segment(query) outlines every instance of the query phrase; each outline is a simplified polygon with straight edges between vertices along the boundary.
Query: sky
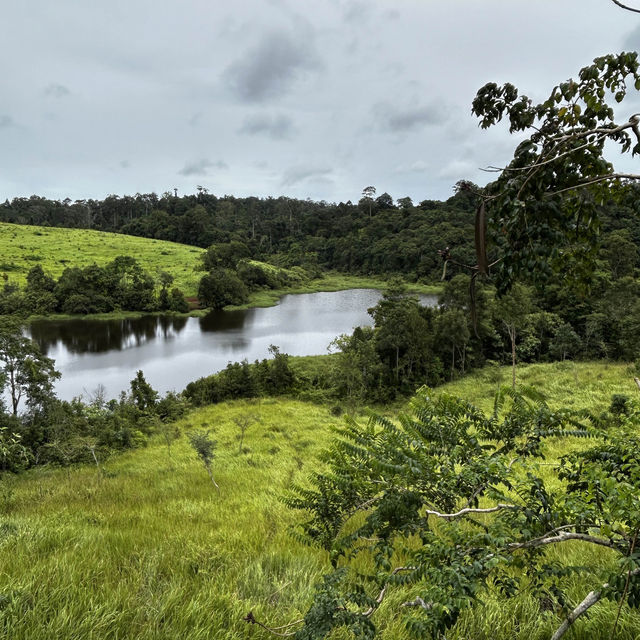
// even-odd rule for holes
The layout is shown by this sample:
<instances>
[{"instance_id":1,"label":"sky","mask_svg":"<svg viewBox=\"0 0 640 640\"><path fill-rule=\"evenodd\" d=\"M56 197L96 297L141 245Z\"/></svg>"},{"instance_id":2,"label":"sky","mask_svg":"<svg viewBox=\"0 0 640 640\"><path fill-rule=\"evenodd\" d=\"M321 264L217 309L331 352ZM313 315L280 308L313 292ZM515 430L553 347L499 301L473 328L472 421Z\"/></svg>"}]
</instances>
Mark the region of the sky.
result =
<instances>
[{"instance_id":1,"label":"sky","mask_svg":"<svg viewBox=\"0 0 640 640\"><path fill-rule=\"evenodd\" d=\"M460 178L483 185L493 177L481 168L507 163L517 142L504 126L481 131L470 109L477 90L487 82L511 82L533 99L544 100L555 85L576 74L597 55L640 49L640 15L623 11L608 0L202 0L6 0L2 4L2 35L0 42L0 201L34 194L55 199L103 198L109 194L161 193L177 188L179 194L195 193L199 185L216 195L292 197L333 202L358 200L369 185L396 198L447 199ZM640 95L634 90L616 115L621 122L640 109ZM620 171L640 173L640 159L610 157Z\"/></svg>"}]
</instances>

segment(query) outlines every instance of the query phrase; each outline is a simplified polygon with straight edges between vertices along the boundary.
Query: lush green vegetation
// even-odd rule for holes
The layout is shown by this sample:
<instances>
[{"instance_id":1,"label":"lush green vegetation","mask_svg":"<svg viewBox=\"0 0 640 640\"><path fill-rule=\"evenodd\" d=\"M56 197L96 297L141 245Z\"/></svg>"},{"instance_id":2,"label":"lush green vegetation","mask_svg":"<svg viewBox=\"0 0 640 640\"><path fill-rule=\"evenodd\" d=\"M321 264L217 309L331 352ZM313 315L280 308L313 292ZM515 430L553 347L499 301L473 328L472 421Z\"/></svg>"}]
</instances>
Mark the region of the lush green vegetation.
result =
<instances>
[{"instance_id":1,"label":"lush green vegetation","mask_svg":"<svg viewBox=\"0 0 640 640\"><path fill-rule=\"evenodd\" d=\"M32 267L39 263L47 274L57 279L67 267L104 266L119 256L126 255L135 257L143 269L156 279L162 271L172 274L175 285L188 296L196 295L199 277L195 269L202 251L198 248L160 240L148 240L120 234L104 233L88 229L67 229L6 223L1 222L0 229L0 275L8 282L22 286L26 285L26 276Z\"/></svg>"},{"instance_id":2,"label":"lush green vegetation","mask_svg":"<svg viewBox=\"0 0 640 640\"><path fill-rule=\"evenodd\" d=\"M209 308L246 304L250 290L264 292L300 286L329 267L353 274L401 274L409 280L435 280L444 261L446 281L437 310L423 308L394 281L371 312L375 326L336 338L334 357L292 364L274 348L272 361L234 363L219 374L190 383L183 396L159 399L140 371L118 402L60 403L51 393L56 371L17 330L1 333L2 385L10 391L13 411L0 413L1 468L12 472L35 466L4 498L3 547L9 552L0 617L12 637L42 637L43 624L57 635L82 635L82 623L106 636L242 635L239 604L247 622L303 640L356 637L523 638L562 637L572 623L574 638L631 637L639 625L640 467L638 463L640 404L632 399L640 352L638 188L602 157L607 139L624 153L640 154L639 116L617 125L608 98L621 102L632 84L640 90L638 54L600 57L538 105L511 85L488 84L479 91L472 108L484 128L508 119L511 131L525 134L511 161L484 190L462 180L447 203L394 201L368 186L358 204L209 196L202 188L197 196L143 195L86 202L17 199L0 206L0 217L13 221L106 229L203 246L198 297ZM386 403L412 393L421 384L437 385L483 367L461 384L466 398L422 390L396 419L374 414L366 424L350 417L334 437L327 432L328 411L296 403L295 417L271 413L268 407L291 406L272 397L287 393L327 401L333 416L367 402ZM27 294L64 298L40 268L29 270ZM138 300L149 279L138 273L124 276L126 294ZM635 361L636 365L584 365L570 360L596 357ZM155 436L159 441L146 452L108 459L114 451L140 447ZM93 470L55 471L54 466L93 459ZM207 534L183 529L191 516L208 522ZM185 410L185 400L207 406L172 426ZM299 538L284 552L290 538L282 525L292 525ZM509 386L500 388L506 373L498 364L511 361ZM122 525L123 514L134 512L137 527ZM92 514L89 528L76 514L83 508ZM289 510L272 502L286 490ZM34 512L34 483L39 483L40 509ZM79 548L91 553L88 565L78 562ZM493 407L487 407L489 389L498 390ZM516 376L538 384L517 388ZM83 475L84 494L71 480ZM329 453L317 456L321 443L329 444ZM195 539L195 559L185 541ZM311 577L326 576L314 589Z\"/></svg>"},{"instance_id":3,"label":"lush green vegetation","mask_svg":"<svg viewBox=\"0 0 640 640\"><path fill-rule=\"evenodd\" d=\"M99 471L94 464L63 469L52 466L38 467L19 476L3 475L0 502L1 523L0 628L4 638L37 640L53 637L125 637L138 639L271 637L267 632L248 627L242 618L251 610L257 619L275 626L299 618L311 601L315 581L330 567L327 553L305 546L290 535L290 527L302 520L280 500L287 491L319 469L318 454L333 441L331 426L342 422L325 407L292 400L269 398L257 400L228 402L196 410L175 423L180 436L169 449L163 435L153 436L147 447L102 460ZM521 381L550 390L550 405L605 410L613 393L638 394L626 365L557 363L521 367ZM504 602L497 589L485 596L483 609L466 611L447 638L548 638L561 620L560 612L550 610L546 601L525 593ZM607 552L586 553L579 543L570 543L550 555L553 560L591 566L587 572L569 579L574 599L583 597L589 577L612 563ZM443 391L463 394L469 401L488 407L500 380L509 380L509 369L497 367L444 387ZM617 604L604 601L575 626L572 638L609 639ZM396 607L406 594L399 592L387 599L375 618L384 640L410 638L403 626L404 611ZM213 486L184 434L211 428L217 443L213 469L220 493ZM624 606L617 637L631 638L640 623L637 614ZM246 431L242 453L238 453L240 430L237 422L249 414L258 418ZM549 445L554 456L585 442L557 439Z\"/></svg>"},{"instance_id":4,"label":"lush green vegetation","mask_svg":"<svg viewBox=\"0 0 640 640\"><path fill-rule=\"evenodd\" d=\"M164 241L145 239L90 230L65 229L0 223L0 247L3 252L3 261L0 267L4 282L0 291L0 313L32 315L104 313L165 310L183 311L182 295L193 299L199 292L202 307L223 307L242 308L273 305L285 293L304 293L355 288L386 288L386 279L337 273L310 274L300 267L286 268L232 254L223 260L212 258L216 253L235 246L245 247L240 243L211 246L206 253L195 248ZM115 287L109 274L115 270L120 279L137 280L136 292L129 296L111 290ZM415 284L409 290L424 293L439 292L440 286ZM132 256L136 263L130 269L125 262L131 260Z\"/></svg>"},{"instance_id":5,"label":"lush green vegetation","mask_svg":"<svg viewBox=\"0 0 640 640\"><path fill-rule=\"evenodd\" d=\"M57 281L45 272L39 264L32 267L29 271L24 289L8 283L0 290L0 314L21 316L46 315L57 313L70 314L106 314L112 312L135 311L139 312L168 311L187 313L189 305L180 289L172 287L173 277L165 271L159 274L157 283L151 275L143 270L137 260L129 256L119 256L102 267L95 264L83 268L67 266Z\"/></svg>"}]
</instances>

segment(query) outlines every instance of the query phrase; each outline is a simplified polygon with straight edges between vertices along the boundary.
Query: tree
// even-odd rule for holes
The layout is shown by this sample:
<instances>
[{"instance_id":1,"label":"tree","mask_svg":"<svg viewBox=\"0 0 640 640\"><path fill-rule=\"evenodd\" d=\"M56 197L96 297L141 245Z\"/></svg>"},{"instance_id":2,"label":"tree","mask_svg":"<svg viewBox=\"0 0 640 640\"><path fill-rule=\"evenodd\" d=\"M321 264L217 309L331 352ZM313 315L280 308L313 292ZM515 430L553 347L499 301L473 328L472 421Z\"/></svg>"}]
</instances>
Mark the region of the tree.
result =
<instances>
[{"instance_id":1,"label":"tree","mask_svg":"<svg viewBox=\"0 0 640 640\"><path fill-rule=\"evenodd\" d=\"M202 255L201 259L202 265L202 269L206 271L211 271L218 268L235 269L239 261L250 257L250 253L249 249L244 243L237 241L233 241L228 243L211 244Z\"/></svg>"},{"instance_id":2,"label":"tree","mask_svg":"<svg viewBox=\"0 0 640 640\"><path fill-rule=\"evenodd\" d=\"M456 355L456 349L460 357L462 374L464 374L465 368L465 360L467 345L471 336L467 322L467 317L460 308L452 308L444 310L438 317L437 328L437 337L440 344L449 346L451 358L450 379L453 380L455 371Z\"/></svg>"},{"instance_id":3,"label":"tree","mask_svg":"<svg viewBox=\"0 0 640 640\"><path fill-rule=\"evenodd\" d=\"M198 290L198 297L201 304L205 307L210 307L214 309L221 309L228 305L237 305L246 302L248 297L248 293L245 286L236 273L228 269L216 268L201 278Z\"/></svg>"},{"instance_id":4,"label":"tree","mask_svg":"<svg viewBox=\"0 0 640 640\"><path fill-rule=\"evenodd\" d=\"M376 188L373 186L368 186L363 189L362 194L362 198L360 202L368 206L369 217L372 218L372 208L374 200L374 197L376 193Z\"/></svg>"},{"instance_id":5,"label":"tree","mask_svg":"<svg viewBox=\"0 0 640 640\"><path fill-rule=\"evenodd\" d=\"M472 112L479 117L482 129L493 126L503 119L508 119L510 132L525 137L515 149L513 160L505 167L489 167L500 175L482 191L476 215L476 265L467 267L476 274L487 275L493 267L499 290L504 291L516 280L525 279L540 285L561 273L570 281L584 286L595 269L599 223L598 205L610 190L628 181L640 179L640 175L617 173L604 156L605 147L617 146L621 153L640 154L640 114L631 114L625 122L617 123L613 107L606 101L611 95L617 104L623 102L631 85L640 90L638 53L630 52L596 58L593 63L581 70L577 80L570 79L557 85L545 101L537 104L509 83L500 86L492 82L481 88L473 101ZM450 256L448 250L441 253L446 261Z\"/></svg>"},{"instance_id":6,"label":"tree","mask_svg":"<svg viewBox=\"0 0 640 640\"><path fill-rule=\"evenodd\" d=\"M603 254L609 264L613 278L616 279L626 276L633 276L638 259L638 249L630 236L630 232L626 229L611 232L605 237L603 242L604 248Z\"/></svg>"},{"instance_id":7,"label":"tree","mask_svg":"<svg viewBox=\"0 0 640 640\"><path fill-rule=\"evenodd\" d=\"M16 321L5 320L0 323L0 362L2 366L0 370L0 382L4 381L5 389L7 386L11 402L12 415L17 416L21 400L24 398L27 406L32 410L36 410L44 408L48 402L55 398L53 385L55 380L60 377L60 373L55 370L53 360L44 356L36 344L28 338L22 335L20 326Z\"/></svg>"},{"instance_id":8,"label":"tree","mask_svg":"<svg viewBox=\"0 0 640 640\"><path fill-rule=\"evenodd\" d=\"M574 622L601 599L640 605L640 558L634 551L640 525L640 464L635 453L640 443L637 433L640 408L637 403L622 413L579 421L579 415L566 410L552 410L533 388L515 392L506 386L497 393L493 411L488 415L460 398L423 389L397 421L375 414L365 426L348 417L325 459L326 469L314 473L310 485L298 486L286 502L306 515L301 534L328 551L334 570L317 586L314 601L302 620L286 625L297 640L321 640L341 628L350 637L369 640L376 635L376 613L388 597L385 619L396 618L415 637L444 638L464 611L481 603L487 591L510 598L522 591L530 597L548 600L563 618L546 617L539 623L557 628L552 638L559 640ZM545 462L545 440L569 435L585 437L582 447L575 446L560 462L548 464L549 474L539 475L535 461ZM551 549L569 544L608 550L614 561L606 566L595 560L572 567L563 555L549 553ZM580 603L569 601L567 592L577 576L592 589Z\"/></svg>"},{"instance_id":9,"label":"tree","mask_svg":"<svg viewBox=\"0 0 640 640\"><path fill-rule=\"evenodd\" d=\"M532 309L532 302L530 292L522 285L516 282L509 291L496 301L495 313L497 318L501 321L505 328L509 337L511 349L512 371L512 385L515 390L516 378L516 343L518 331L525 325L527 317Z\"/></svg>"},{"instance_id":10,"label":"tree","mask_svg":"<svg viewBox=\"0 0 640 640\"><path fill-rule=\"evenodd\" d=\"M138 370L135 378L131 380L130 384L131 390L131 398L135 406L141 411L152 411L157 404L159 395L145 379L142 370Z\"/></svg>"},{"instance_id":11,"label":"tree","mask_svg":"<svg viewBox=\"0 0 640 640\"><path fill-rule=\"evenodd\" d=\"M386 373L384 384L397 388L404 387L415 389L416 383L423 384L430 381L433 367L434 356L431 350L432 331L426 316L428 312L421 307L416 297L407 295L405 286L398 280L392 280L377 305L368 310L374 321L376 350Z\"/></svg>"},{"instance_id":12,"label":"tree","mask_svg":"<svg viewBox=\"0 0 640 640\"><path fill-rule=\"evenodd\" d=\"M363 400L368 397L375 397L376 388L380 382L383 369L376 347L374 330L369 327L356 327L351 335L340 335L330 344L329 349L338 351L332 375L332 382L337 388L339 396L351 399Z\"/></svg>"},{"instance_id":13,"label":"tree","mask_svg":"<svg viewBox=\"0 0 640 640\"><path fill-rule=\"evenodd\" d=\"M563 361L568 357L574 356L580 349L582 343L579 337L568 323L563 323L558 327L550 348L551 355L558 357Z\"/></svg>"},{"instance_id":14,"label":"tree","mask_svg":"<svg viewBox=\"0 0 640 640\"><path fill-rule=\"evenodd\" d=\"M259 416L254 414L243 414L233 418L233 422L235 423L238 428L239 432L239 436L238 455L242 454L243 450L243 444L245 435L250 426L255 423L259 421Z\"/></svg>"},{"instance_id":15,"label":"tree","mask_svg":"<svg viewBox=\"0 0 640 640\"><path fill-rule=\"evenodd\" d=\"M216 489L219 491L220 489L213 476L211 467L214 457L214 452L216 445L216 441L209 436L209 431L197 431L189 434L189 441L196 454L202 463Z\"/></svg>"},{"instance_id":16,"label":"tree","mask_svg":"<svg viewBox=\"0 0 640 640\"><path fill-rule=\"evenodd\" d=\"M25 305L30 313L40 314L44 315L55 311L57 303L56 298L53 293L55 285L55 281L43 271L42 267L38 264L31 268L27 275L27 284L25 290Z\"/></svg>"}]
</instances>

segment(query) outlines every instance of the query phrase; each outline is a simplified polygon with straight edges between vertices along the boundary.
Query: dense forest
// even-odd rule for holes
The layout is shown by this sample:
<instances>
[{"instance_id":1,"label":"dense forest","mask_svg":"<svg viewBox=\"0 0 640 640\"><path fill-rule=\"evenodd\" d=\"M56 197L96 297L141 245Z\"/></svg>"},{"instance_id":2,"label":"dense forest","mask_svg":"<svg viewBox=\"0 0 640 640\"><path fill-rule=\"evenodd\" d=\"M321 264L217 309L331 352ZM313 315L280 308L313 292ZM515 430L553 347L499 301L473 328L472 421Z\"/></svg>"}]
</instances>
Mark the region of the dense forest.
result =
<instances>
[{"instance_id":1,"label":"dense forest","mask_svg":"<svg viewBox=\"0 0 640 640\"><path fill-rule=\"evenodd\" d=\"M169 192L121 196L112 195L102 200L52 200L36 196L6 200L0 207L0 221L24 224L93 229L172 241L202 247L234 241L244 243L254 259L276 259L283 266L301 266L309 270L328 269L361 274L402 274L408 279L439 280L443 265L437 251L450 247L453 258L464 263L473 264L473 218L477 198L471 190L459 190L447 201L426 200L414 205L409 197L395 200L386 192L377 197L365 196L357 203L329 203L283 197L269 198L217 196L200 189L197 194L178 197ZM630 184L615 192L599 207L602 227L599 231L605 258L615 275L631 275L640 262L631 245L640 246L640 188Z\"/></svg>"}]
</instances>

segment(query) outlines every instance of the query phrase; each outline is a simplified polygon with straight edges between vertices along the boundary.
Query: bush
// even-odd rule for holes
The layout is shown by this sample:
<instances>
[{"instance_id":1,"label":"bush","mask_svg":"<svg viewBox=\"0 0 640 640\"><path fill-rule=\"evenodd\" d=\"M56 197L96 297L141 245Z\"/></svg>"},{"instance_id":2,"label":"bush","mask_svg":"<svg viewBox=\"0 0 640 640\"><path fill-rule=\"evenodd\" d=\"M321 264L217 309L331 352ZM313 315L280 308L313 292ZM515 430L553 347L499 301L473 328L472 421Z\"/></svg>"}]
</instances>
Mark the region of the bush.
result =
<instances>
[{"instance_id":1,"label":"bush","mask_svg":"<svg viewBox=\"0 0 640 640\"><path fill-rule=\"evenodd\" d=\"M201 278L197 295L202 306L217 309L221 309L228 305L237 305L242 304L248 300L248 292L245 285L235 273L227 269L215 269Z\"/></svg>"}]
</instances>

